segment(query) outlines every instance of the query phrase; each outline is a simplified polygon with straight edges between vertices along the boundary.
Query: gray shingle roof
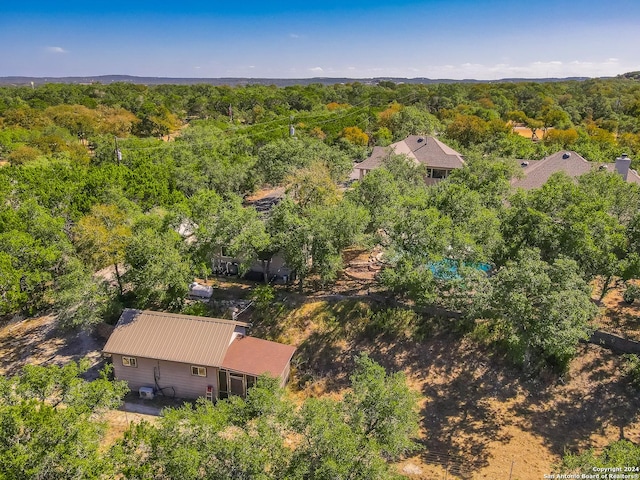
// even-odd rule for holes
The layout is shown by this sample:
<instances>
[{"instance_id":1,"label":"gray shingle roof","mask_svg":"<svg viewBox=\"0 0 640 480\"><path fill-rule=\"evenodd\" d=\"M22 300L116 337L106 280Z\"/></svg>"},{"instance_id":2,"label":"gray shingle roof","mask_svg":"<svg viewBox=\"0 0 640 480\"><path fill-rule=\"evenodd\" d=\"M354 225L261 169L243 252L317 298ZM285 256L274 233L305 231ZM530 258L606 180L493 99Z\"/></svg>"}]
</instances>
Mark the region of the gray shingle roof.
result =
<instances>
[{"instance_id":1,"label":"gray shingle roof","mask_svg":"<svg viewBox=\"0 0 640 480\"><path fill-rule=\"evenodd\" d=\"M371 155L366 159L359 163L354 166L354 169L368 170L372 170L381 166L384 160L389 157L392 152L390 147L383 147L378 146L374 147Z\"/></svg>"},{"instance_id":2,"label":"gray shingle roof","mask_svg":"<svg viewBox=\"0 0 640 480\"><path fill-rule=\"evenodd\" d=\"M433 137L414 135L410 135L405 139L390 145L389 147L374 147L371 156L355 166L354 169L371 170L380 167L383 162L391 153L400 154L404 154L411 160L418 164L422 164L430 168L449 169L462 168L464 165L464 160L461 155L450 147Z\"/></svg>"},{"instance_id":3,"label":"gray shingle roof","mask_svg":"<svg viewBox=\"0 0 640 480\"><path fill-rule=\"evenodd\" d=\"M403 153L407 155L412 159L428 167L444 169L449 169L462 168L465 163L461 155L450 147L433 137L414 135L410 135L406 139L391 145L396 153Z\"/></svg>"},{"instance_id":4,"label":"gray shingle roof","mask_svg":"<svg viewBox=\"0 0 640 480\"><path fill-rule=\"evenodd\" d=\"M574 151L559 151L539 161L528 161L529 165L522 168L525 177L513 181L512 185L517 188L521 188L528 190L541 187L546 183L550 176L557 172L561 171L574 178L602 167L611 172L615 172L615 163L610 163L590 162ZM630 169L627 179L628 182L640 184L640 177L636 171Z\"/></svg>"}]
</instances>

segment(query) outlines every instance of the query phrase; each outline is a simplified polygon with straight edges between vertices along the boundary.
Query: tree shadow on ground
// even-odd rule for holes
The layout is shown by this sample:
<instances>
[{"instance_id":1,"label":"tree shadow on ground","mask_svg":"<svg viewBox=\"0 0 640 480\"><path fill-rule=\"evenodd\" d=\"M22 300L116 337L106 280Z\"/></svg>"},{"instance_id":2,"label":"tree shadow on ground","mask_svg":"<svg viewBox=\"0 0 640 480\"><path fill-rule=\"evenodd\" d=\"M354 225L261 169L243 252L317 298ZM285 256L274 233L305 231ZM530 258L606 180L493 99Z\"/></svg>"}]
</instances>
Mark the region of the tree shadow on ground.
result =
<instances>
[{"instance_id":1,"label":"tree shadow on ground","mask_svg":"<svg viewBox=\"0 0 640 480\"><path fill-rule=\"evenodd\" d=\"M572 363L566 382L561 378L546 382L538 381L534 388L530 388L530 396L514 407L522 420L522 427L542 437L550 450L558 455L563 455L566 450L582 450L591 446L590 437L594 434L611 436L611 430L618 431L617 435L624 436L625 428L639 419L640 403L637 393L633 391L621 372L623 359L612 352L596 345L583 345L578 356ZM632 438L637 442L640 438ZM633 436L638 436L636 431Z\"/></svg>"},{"instance_id":2,"label":"tree shadow on ground","mask_svg":"<svg viewBox=\"0 0 640 480\"><path fill-rule=\"evenodd\" d=\"M28 319L8 327L0 337L0 371L4 370L5 375L17 375L27 363L32 364L47 365L54 364L61 365L87 357L91 363L90 369L82 376L88 380L97 378L104 362L101 350L105 342L89 331L82 331L65 330L58 328L55 316L47 315Z\"/></svg>"},{"instance_id":3,"label":"tree shadow on ground","mask_svg":"<svg viewBox=\"0 0 640 480\"><path fill-rule=\"evenodd\" d=\"M637 431L627 427L639 418L640 401L621 376L621 357L594 345L583 345L568 374L562 377L548 373L530 377L487 347L453 334L442 333L422 342L392 342L380 341L360 346L360 350L368 350L373 358L389 370L407 372L409 384L420 389L425 399L420 412L423 437L420 442L424 449L421 456L426 464L438 464L460 478L469 478L491 462L495 443L509 443L512 438L513 428L533 434L555 455L562 456L567 448L572 450L590 447L593 434L605 437L621 434L636 442Z\"/></svg>"},{"instance_id":4,"label":"tree shadow on ground","mask_svg":"<svg viewBox=\"0 0 640 480\"><path fill-rule=\"evenodd\" d=\"M515 397L520 389L517 370L503 369L500 360L497 367L488 352L455 334L439 334L423 342L414 341L409 338L390 340L383 337L373 339L361 334L352 336L346 342L340 328L315 331L299 346L297 355L311 374L324 379L323 393L338 392L349 385L349 376L353 369L355 356L364 351L389 372L405 371L410 387L418 390L426 398L420 409L421 427L425 435L420 441L424 463L439 464L452 474L465 478L489 463L489 443L497 441L509 442L510 436L501 428L505 422L490 405L489 399L504 402Z\"/></svg>"},{"instance_id":5,"label":"tree shadow on ground","mask_svg":"<svg viewBox=\"0 0 640 480\"><path fill-rule=\"evenodd\" d=\"M428 320L433 327L424 331L420 342L412 335L393 338L367 338L352 305L363 302L345 300L341 302L314 302L314 310L308 312L308 320L300 320L298 350L294 359L299 365L298 371L308 384L320 383L321 393L339 392L349 385L349 376L353 369L353 359L361 352L367 353L390 372L403 371L411 388L420 392L424 399L420 406L422 451L419 456L425 464L440 465L450 473L463 478L475 475L494 461L500 445L521 441L532 442L533 448L543 445L547 448L543 455L561 457L567 448L572 450L590 447L594 438L615 440L621 433L633 441L640 441L640 401L621 375L621 357L594 345L581 345L579 355L571 364L569 372L563 376L548 373L532 376L515 367L495 349L451 331L456 329L451 320L444 327L434 319Z\"/></svg>"},{"instance_id":6,"label":"tree shadow on ground","mask_svg":"<svg viewBox=\"0 0 640 480\"><path fill-rule=\"evenodd\" d=\"M354 349L351 344L351 339L360 328L360 324L371 312L369 305L356 299L320 299L312 298L305 301L297 301L288 297L281 301L282 309L279 313L263 315L254 319L251 334L255 336L298 346L292 362L296 375L294 380L302 387L323 380L323 391L338 391L348 386L348 374L353 368Z\"/></svg>"},{"instance_id":7,"label":"tree shadow on ground","mask_svg":"<svg viewBox=\"0 0 640 480\"><path fill-rule=\"evenodd\" d=\"M338 391L348 387L348 374L353 368L353 361L342 345L335 342L335 338L329 333L313 332L298 348L294 361L299 373L300 387L310 382L315 382L321 379L324 380L324 392L330 392Z\"/></svg>"},{"instance_id":8,"label":"tree shadow on ground","mask_svg":"<svg viewBox=\"0 0 640 480\"><path fill-rule=\"evenodd\" d=\"M413 377L409 382L418 385L425 400L420 412L422 427L425 434L420 443L425 448L421 455L424 463L438 463L453 474L465 478L489 463L490 455L489 444L496 441L507 442L511 437L501 428L505 422L490 405L490 401L505 401L516 396L519 390L518 373L495 366L496 361L489 352L461 337L450 333L442 333L421 343L392 344L380 350L380 356L384 355L393 370L403 370Z\"/></svg>"}]
</instances>

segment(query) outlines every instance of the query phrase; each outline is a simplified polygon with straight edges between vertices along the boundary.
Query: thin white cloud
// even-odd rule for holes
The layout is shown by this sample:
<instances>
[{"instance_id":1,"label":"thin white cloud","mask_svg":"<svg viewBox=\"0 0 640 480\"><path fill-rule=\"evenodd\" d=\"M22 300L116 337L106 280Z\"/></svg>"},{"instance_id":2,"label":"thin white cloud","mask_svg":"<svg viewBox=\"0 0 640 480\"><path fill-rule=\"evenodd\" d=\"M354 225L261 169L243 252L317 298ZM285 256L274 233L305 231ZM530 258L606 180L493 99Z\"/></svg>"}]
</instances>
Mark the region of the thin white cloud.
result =
<instances>
[{"instance_id":1,"label":"thin white cloud","mask_svg":"<svg viewBox=\"0 0 640 480\"><path fill-rule=\"evenodd\" d=\"M295 33L290 33L289 36L291 38L298 39L296 38L301 38L300 35L299 35Z\"/></svg>"},{"instance_id":2,"label":"thin white cloud","mask_svg":"<svg viewBox=\"0 0 640 480\"><path fill-rule=\"evenodd\" d=\"M61 54L68 53L67 50L63 49L62 47L56 46L47 46L46 49L48 52L57 54Z\"/></svg>"},{"instance_id":3,"label":"thin white cloud","mask_svg":"<svg viewBox=\"0 0 640 480\"><path fill-rule=\"evenodd\" d=\"M516 77L523 78L570 77L574 76L585 77L610 76L615 75L622 71L628 71L630 67L622 65L619 59L612 58L599 61L580 60L566 61L555 60L551 61L533 61L521 64L514 64L502 62L494 64L464 63L456 65L433 65L421 69L422 75L432 78L472 78L480 80L485 80ZM414 70L406 67L405 74L414 75Z\"/></svg>"},{"instance_id":4,"label":"thin white cloud","mask_svg":"<svg viewBox=\"0 0 640 480\"><path fill-rule=\"evenodd\" d=\"M320 73L324 71L322 67L315 67L308 69L313 72Z\"/></svg>"}]
</instances>

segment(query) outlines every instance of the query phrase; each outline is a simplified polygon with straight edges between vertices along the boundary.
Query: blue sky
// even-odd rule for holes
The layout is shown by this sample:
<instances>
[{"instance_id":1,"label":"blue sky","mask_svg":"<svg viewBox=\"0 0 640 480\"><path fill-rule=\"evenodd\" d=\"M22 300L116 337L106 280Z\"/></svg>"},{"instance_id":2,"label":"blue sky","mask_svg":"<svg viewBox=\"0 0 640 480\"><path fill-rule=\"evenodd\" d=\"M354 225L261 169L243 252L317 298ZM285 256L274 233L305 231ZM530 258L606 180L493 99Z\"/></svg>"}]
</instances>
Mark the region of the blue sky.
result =
<instances>
[{"instance_id":1,"label":"blue sky","mask_svg":"<svg viewBox=\"0 0 640 480\"><path fill-rule=\"evenodd\" d=\"M510 77L609 76L640 69L640 0L559 0L555 1L447 0L381 2L377 0L245 2L193 1L110 1L20 2L0 0L0 76L20 75L49 77L115 74L180 77L248 77L285 78L340 77L362 78L386 76L407 77L496 79Z\"/></svg>"}]
</instances>

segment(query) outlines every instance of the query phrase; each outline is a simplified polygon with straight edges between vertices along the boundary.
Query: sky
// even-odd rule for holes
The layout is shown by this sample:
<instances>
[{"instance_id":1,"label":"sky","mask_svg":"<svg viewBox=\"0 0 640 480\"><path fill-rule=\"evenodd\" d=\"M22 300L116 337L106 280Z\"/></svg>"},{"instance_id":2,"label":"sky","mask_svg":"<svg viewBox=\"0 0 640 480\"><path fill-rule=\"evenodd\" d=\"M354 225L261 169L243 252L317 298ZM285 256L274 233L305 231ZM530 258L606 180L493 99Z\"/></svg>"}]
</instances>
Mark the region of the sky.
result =
<instances>
[{"instance_id":1,"label":"sky","mask_svg":"<svg viewBox=\"0 0 640 480\"><path fill-rule=\"evenodd\" d=\"M534 1L476 0L380 1L376 0L278 1L187 1L113 0L20 1L0 0L0 76L34 76L38 77L91 76L115 74L164 77L213 78L224 77L281 78L344 77L354 78L393 77L445 79L479 79L612 76L640 69L640 0L542 0Z\"/></svg>"}]
</instances>

